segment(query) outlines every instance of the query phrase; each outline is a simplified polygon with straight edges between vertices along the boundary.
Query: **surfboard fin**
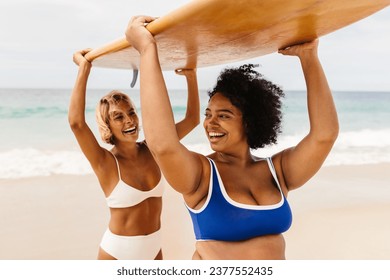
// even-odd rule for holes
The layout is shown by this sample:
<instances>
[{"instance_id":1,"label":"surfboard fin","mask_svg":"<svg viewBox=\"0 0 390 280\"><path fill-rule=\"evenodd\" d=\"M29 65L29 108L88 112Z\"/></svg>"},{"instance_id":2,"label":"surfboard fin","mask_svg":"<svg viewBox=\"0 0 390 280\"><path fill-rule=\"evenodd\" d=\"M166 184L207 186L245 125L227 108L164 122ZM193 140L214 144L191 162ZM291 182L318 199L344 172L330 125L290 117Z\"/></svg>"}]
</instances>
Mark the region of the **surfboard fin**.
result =
<instances>
[{"instance_id":1,"label":"surfboard fin","mask_svg":"<svg viewBox=\"0 0 390 280\"><path fill-rule=\"evenodd\" d=\"M134 69L133 72L133 76L131 84L130 85L132 89L135 85L137 80L139 70L138 72L138 69Z\"/></svg>"}]
</instances>

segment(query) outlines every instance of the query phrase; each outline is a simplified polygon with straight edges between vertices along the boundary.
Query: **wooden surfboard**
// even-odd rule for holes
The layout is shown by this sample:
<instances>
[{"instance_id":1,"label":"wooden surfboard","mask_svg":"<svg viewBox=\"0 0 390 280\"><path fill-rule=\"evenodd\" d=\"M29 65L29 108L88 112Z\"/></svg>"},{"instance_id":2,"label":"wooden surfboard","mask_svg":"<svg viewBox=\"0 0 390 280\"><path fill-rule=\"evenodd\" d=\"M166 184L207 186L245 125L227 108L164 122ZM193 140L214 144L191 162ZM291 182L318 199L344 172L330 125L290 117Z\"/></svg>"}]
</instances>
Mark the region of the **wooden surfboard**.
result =
<instances>
[{"instance_id":1,"label":"wooden surfboard","mask_svg":"<svg viewBox=\"0 0 390 280\"><path fill-rule=\"evenodd\" d=\"M148 25L147 29L155 36L158 46L160 62L163 70L172 70L178 68L197 68L243 60L271 53L281 48L311 40L339 29L362 19L384 8L390 4L390 0L224 0L193 0L187 4L159 18ZM139 63L139 54L123 37L89 52L86 57L95 66L113 68L138 69Z\"/></svg>"}]
</instances>

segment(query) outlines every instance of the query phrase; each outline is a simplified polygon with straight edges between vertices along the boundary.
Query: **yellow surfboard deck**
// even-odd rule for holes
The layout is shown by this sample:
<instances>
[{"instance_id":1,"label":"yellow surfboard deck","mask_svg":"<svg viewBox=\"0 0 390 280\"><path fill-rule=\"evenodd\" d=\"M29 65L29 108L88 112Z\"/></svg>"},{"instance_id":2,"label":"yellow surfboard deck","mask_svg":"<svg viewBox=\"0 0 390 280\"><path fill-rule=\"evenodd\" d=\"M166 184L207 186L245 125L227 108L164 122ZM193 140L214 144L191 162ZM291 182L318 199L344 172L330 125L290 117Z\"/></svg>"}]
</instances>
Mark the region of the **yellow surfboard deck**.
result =
<instances>
[{"instance_id":1,"label":"yellow surfboard deck","mask_svg":"<svg viewBox=\"0 0 390 280\"><path fill-rule=\"evenodd\" d=\"M362 19L390 5L390 0L193 0L187 4L159 18L147 26L148 30L155 36L158 46L160 62L163 70L172 70L178 68L196 68L227 63L256 57L274 52L281 48L311 40L329 33ZM86 56L95 66L111 68L138 69L139 63L139 53L123 38L94 49Z\"/></svg>"}]
</instances>

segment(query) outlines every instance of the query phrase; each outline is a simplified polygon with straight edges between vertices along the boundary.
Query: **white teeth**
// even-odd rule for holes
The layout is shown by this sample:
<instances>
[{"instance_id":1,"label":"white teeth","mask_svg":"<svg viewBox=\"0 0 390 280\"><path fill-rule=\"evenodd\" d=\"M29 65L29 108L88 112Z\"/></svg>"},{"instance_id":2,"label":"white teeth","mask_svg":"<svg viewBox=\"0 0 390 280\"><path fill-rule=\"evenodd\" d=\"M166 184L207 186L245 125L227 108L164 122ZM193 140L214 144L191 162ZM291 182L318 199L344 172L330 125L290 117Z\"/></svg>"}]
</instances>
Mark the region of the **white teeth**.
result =
<instances>
[{"instance_id":1,"label":"white teeth","mask_svg":"<svg viewBox=\"0 0 390 280\"><path fill-rule=\"evenodd\" d=\"M209 132L209 136L212 137L217 137L224 136L224 134L223 133Z\"/></svg>"},{"instance_id":2,"label":"white teeth","mask_svg":"<svg viewBox=\"0 0 390 280\"><path fill-rule=\"evenodd\" d=\"M131 132L136 129L135 125L134 127L124 130L124 133L128 133Z\"/></svg>"}]
</instances>

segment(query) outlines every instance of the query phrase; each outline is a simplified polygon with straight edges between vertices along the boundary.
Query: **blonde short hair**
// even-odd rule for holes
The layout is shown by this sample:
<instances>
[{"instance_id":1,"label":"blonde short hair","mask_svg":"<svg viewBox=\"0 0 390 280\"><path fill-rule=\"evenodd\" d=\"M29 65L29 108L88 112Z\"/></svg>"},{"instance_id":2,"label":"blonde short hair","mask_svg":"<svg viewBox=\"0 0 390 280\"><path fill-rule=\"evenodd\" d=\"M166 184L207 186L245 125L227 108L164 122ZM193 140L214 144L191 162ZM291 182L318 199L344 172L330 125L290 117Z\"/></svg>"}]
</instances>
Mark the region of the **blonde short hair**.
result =
<instances>
[{"instance_id":1,"label":"blonde short hair","mask_svg":"<svg viewBox=\"0 0 390 280\"><path fill-rule=\"evenodd\" d=\"M110 106L117 104L122 101L134 106L134 105L130 98L124 93L118 90L113 90L103 97L101 99L96 108L96 118L98 126L99 131L102 139L105 143L108 143L113 145L115 144L115 140L109 125L110 116L109 115Z\"/></svg>"}]
</instances>

